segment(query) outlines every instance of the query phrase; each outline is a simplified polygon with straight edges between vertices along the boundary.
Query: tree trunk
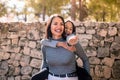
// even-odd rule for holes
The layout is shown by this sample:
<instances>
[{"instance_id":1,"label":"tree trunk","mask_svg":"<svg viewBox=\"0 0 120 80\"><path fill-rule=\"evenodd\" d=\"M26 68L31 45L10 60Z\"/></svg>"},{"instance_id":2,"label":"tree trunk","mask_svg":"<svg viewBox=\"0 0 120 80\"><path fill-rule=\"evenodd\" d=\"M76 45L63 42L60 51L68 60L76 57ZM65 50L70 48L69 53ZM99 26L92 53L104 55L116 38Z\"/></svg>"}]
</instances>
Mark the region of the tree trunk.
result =
<instances>
[{"instance_id":1,"label":"tree trunk","mask_svg":"<svg viewBox=\"0 0 120 80\"><path fill-rule=\"evenodd\" d=\"M27 14L25 14L24 22L25 21L26 23L27 19Z\"/></svg>"},{"instance_id":2,"label":"tree trunk","mask_svg":"<svg viewBox=\"0 0 120 80\"><path fill-rule=\"evenodd\" d=\"M82 21L82 2L83 1L79 0L79 20Z\"/></svg>"},{"instance_id":3,"label":"tree trunk","mask_svg":"<svg viewBox=\"0 0 120 80\"><path fill-rule=\"evenodd\" d=\"M45 17L46 11L46 7L44 5L43 10L43 14L42 12L43 16L43 21L45 21Z\"/></svg>"},{"instance_id":4,"label":"tree trunk","mask_svg":"<svg viewBox=\"0 0 120 80\"><path fill-rule=\"evenodd\" d=\"M71 0L71 6L72 4L71 11L71 19L75 21L76 17L75 12L76 14L76 0Z\"/></svg>"},{"instance_id":5,"label":"tree trunk","mask_svg":"<svg viewBox=\"0 0 120 80\"><path fill-rule=\"evenodd\" d=\"M105 11L103 9L102 18L103 22L107 21L105 19Z\"/></svg>"},{"instance_id":6,"label":"tree trunk","mask_svg":"<svg viewBox=\"0 0 120 80\"><path fill-rule=\"evenodd\" d=\"M79 19L80 21L84 21L84 17L85 19L88 15L87 10L87 8L85 4L81 4L83 3L82 0L79 0Z\"/></svg>"}]
</instances>

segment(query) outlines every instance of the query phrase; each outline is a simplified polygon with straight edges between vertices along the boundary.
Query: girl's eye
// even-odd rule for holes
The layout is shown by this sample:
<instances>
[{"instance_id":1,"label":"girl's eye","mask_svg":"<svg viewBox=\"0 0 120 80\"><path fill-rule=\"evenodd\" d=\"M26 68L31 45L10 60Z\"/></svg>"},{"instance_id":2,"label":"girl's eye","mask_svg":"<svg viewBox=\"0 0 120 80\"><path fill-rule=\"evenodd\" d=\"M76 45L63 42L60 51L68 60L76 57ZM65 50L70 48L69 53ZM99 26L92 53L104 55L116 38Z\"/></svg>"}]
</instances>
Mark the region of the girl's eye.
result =
<instances>
[{"instance_id":1,"label":"girl's eye","mask_svg":"<svg viewBox=\"0 0 120 80\"><path fill-rule=\"evenodd\" d=\"M72 30L72 29L73 28L69 29Z\"/></svg>"},{"instance_id":2,"label":"girl's eye","mask_svg":"<svg viewBox=\"0 0 120 80\"><path fill-rule=\"evenodd\" d=\"M69 26L65 26L66 30L68 27Z\"/></svg>"}]
</instances>

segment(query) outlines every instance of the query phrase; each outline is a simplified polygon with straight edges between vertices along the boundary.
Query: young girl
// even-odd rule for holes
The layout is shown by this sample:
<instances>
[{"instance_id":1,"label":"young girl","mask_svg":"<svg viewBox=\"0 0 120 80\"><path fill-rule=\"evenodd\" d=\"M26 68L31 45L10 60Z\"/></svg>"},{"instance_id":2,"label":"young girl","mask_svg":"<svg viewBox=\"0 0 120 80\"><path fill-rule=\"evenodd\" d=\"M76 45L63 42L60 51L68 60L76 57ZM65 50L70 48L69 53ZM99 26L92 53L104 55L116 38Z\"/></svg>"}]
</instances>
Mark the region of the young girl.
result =
<instances>
[{"instance_id":1,"label":"young girl","mask_svg":"<svg viewBox=\"0 0 120 80\"><path fill-rule=\"evenodd\" d=\"M76 29L73 23L74 22L72 22L68 20L68 21L65 22L65 31L66 35L67 39L66 37L66 42L60 42L53 40L42 39L41 42L42 45L48 46L56 48L57 47L62 47L77 54L79 53L79 57L81 58L83 62L83 67L88 71L86 72L90 73L90 67L88 59L86 55L87 54L85 54L83 49L78 41L78 39L76 35L75 35L76 33Z\"/></svg>"}]
</instances>

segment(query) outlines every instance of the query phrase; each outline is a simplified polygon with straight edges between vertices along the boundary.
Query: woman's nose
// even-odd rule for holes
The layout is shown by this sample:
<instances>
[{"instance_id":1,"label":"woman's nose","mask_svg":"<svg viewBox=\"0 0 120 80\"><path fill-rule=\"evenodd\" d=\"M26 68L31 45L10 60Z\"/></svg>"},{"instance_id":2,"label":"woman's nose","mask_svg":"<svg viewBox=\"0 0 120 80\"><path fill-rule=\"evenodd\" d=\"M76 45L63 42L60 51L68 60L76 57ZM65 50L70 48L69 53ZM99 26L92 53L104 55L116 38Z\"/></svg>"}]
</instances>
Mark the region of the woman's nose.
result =
<instances>
[{"instance_id":1,"label":"woman's nose","mask_svg":"<svg viewBox=\"0 0 120 80\"><path fill-rule=\"evenodd\" d=\"M63 25L58 24L57 27L61 27Z\"/></svg>"}]
</instances>

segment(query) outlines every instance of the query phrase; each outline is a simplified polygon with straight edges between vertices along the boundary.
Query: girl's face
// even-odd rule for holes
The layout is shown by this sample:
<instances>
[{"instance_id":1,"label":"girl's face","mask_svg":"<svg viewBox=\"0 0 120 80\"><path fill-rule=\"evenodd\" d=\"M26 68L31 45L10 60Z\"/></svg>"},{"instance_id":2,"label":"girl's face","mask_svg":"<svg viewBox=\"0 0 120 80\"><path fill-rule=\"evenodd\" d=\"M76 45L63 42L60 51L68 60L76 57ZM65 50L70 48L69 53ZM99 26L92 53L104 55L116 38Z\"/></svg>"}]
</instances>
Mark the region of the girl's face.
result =
<instances>
[{"instance_id":1,"label":"girl's face","mask_svg":"<svg viewBox=\"0 0 120 80\"><path fill-rule=\"evenodd\" d=\"M62 37L62 34L64 30L64 24L62 20L60 19L62 18L56 17L55 17L52 22L51 24L51 28L52 38L54 39L58 39Z\"/></svg>"},{"instance_id":2,"label":"girl's face","mask_svg":"<svg viewBox=\"0 0 120 80\"><path fill-rule=\"evenodd\" d=\"M73 30L73 27L71 22L66 22L65 25L65 31L66 35L68 35L72 34Z\"/></svg>"}]
</instances>

